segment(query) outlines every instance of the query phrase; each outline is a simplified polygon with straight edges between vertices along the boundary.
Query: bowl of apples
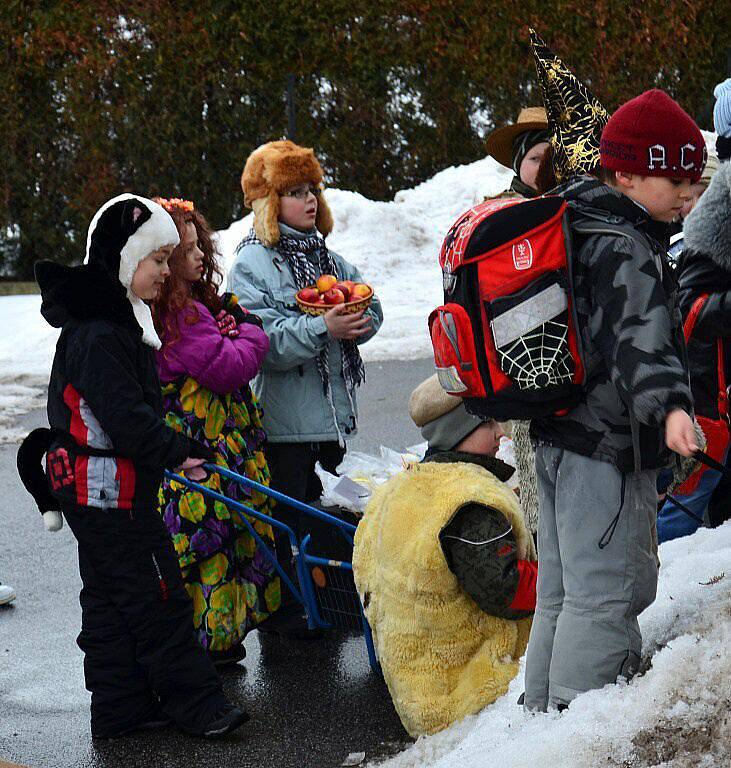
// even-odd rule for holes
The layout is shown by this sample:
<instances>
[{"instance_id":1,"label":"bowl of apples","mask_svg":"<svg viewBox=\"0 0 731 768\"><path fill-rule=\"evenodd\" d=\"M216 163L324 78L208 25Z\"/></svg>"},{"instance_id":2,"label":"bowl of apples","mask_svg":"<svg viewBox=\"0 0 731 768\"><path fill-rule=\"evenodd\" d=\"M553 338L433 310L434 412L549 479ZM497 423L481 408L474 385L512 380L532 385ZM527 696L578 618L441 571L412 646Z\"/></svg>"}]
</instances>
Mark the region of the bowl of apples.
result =
<instances>
[{"instance_id":1,"label":"bowl of apples","mask_svg":"<svg viewBox=\"0 0 731 768\"><path fill-rule=\"evenodd\" d=\"M345 313L352 314L366 310L372 301L374 292L372 287L364 283L357 283L347 280L339 281L336 276L326 274L319 277L315 285L304 287L297 292L295 298L300 309L305 313L315 316L324 314L335 306L343 304Z\"/></svg>"}]
</instances>

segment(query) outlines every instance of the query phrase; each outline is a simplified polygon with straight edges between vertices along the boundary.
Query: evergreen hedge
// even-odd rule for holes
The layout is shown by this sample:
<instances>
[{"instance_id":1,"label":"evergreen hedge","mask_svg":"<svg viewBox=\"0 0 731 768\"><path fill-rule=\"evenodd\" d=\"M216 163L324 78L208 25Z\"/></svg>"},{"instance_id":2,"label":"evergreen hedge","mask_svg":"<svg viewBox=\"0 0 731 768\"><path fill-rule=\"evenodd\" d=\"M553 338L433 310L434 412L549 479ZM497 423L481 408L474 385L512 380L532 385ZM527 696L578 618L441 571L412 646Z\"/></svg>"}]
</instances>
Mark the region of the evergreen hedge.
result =
<instances>
[{"instance_id":1,"label":"evergreen hedge","mask_svg":"<svg viewBox=\"0 0 731 768\"><path fill-rule=\"evenodd\" d=\"M225 227L243 212L238 176L251 149L287 134L287 73L296 75L297 142L315 147L325 164L329 184L387 200L399 189L415 185L445 167L481 158L485 132L513 118L522 105L541 103L526 31L532 25L610 109L649 87L663 87L708 129L713 85L725 76L728 42L724 3L689 0L646 0L640 3L611 0L531 0L492 2L469 0L326 0L307 3L249 0L170 1L48 0L33 2L4 1L0 30L0 273L22 279L32 278L32 262L43 257L75 262L83 257L87 224L104 199L125 190L193 199L216 228Z\"/></svg>"}]
</instances>

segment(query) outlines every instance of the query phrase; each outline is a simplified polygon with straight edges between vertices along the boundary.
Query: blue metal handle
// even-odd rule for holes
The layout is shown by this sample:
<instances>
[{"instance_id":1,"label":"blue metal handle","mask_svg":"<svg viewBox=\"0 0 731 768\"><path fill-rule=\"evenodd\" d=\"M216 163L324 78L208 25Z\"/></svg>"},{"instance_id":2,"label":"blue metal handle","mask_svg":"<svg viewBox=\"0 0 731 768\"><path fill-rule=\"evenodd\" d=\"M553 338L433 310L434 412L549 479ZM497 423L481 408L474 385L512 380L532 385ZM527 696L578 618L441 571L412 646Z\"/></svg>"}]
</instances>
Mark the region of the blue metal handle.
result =
<instances>
[{"instance_id":1,"label":"blue metal handle","mask_svg":"<svg viewBox=\"0 0 731 768\"><path fill-rule=\"evenodd\" d=\"M282 530L287 534L299 570L300 559L298 542L294 533L287 525L223 495L194 481L166 470L165 475L168 479L172 480L221 502L227 506ZM265 555L274 566L286 585L290 589L297 600L307 609L309 608L301 593L295 587L290 579L284 571L274 555L260 537L246 517L241 519Z\"/></svg>"},{"instance_id":2,"label":"blue metal handle","mask_svg":"<svg viewBox=\"0 0 731 768\"><path fill-rule=\"evenodd\" d=\"M349 531L354 534L356 530L356 526L290 497L282 493L218 465L207 463L202 466L209 472L215 472L233 481L258 491L288 506L303 512L311 516Z\"/></svg>"}]
</instances>

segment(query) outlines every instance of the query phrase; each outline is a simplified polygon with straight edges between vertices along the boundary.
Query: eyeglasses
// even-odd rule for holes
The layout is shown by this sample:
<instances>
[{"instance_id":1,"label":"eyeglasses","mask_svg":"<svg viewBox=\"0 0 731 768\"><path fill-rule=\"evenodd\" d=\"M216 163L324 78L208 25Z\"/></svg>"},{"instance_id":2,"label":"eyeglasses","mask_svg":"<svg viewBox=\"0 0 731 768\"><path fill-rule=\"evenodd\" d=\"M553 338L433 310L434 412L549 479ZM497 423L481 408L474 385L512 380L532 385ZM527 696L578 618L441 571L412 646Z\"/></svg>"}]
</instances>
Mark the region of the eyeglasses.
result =
<instances>
[{"instance_id":1,"label":"eyeglasses","mask_svg":"<svg viewBox=\"0 0 731 768\"><path fill-rule=\"evenodd\" d=\"M321 195L321 190L319 187L312 185L302 186L286 192L281 196L295 198L299 200L305 200L310 193L317 198Z\"/></svg>"}]
</instances>

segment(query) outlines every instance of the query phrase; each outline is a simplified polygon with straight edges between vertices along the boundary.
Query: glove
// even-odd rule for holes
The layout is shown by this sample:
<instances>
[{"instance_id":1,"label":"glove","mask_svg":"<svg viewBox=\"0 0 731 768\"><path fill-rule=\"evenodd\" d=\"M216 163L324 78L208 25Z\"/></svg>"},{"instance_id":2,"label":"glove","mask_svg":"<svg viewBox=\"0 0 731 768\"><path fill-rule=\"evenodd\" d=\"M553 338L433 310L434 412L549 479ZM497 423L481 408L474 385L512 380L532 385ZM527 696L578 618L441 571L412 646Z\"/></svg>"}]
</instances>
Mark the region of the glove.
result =
<instances>
[{"instance_id":1,"label":"glove","mask_svg":"<svg viewBox=\"0 0 731 768\"><path fill-rule=\"evenodd\" d=\"M262 329L263 325L261 318L247 310L238 303L238 298L234 293L227 292L222 295L224 310L232 316L237 324L253 324Z\"/></svg>"},{"instance_id":2,"label":"glove","mask_svg":"<svg viewBox=\"0 0 731 768\"><path fill-rule=\"evenodd\" d=\"M223 337L236 338L240 335L235 318L225 310L221 310L215 317L220 332Z\"/></svg>"},{"instance_id":3,"label":"glove","mask_svg":"<svg viewBox=\"0 0 731 768\"><path fill-rule=\"evenodd\" d=\"M44 512L42 516L44 525L47 531L52 532L58 532L63 526L63 518L61 512L53 510Z\"/></svg>"}]
</instances>

